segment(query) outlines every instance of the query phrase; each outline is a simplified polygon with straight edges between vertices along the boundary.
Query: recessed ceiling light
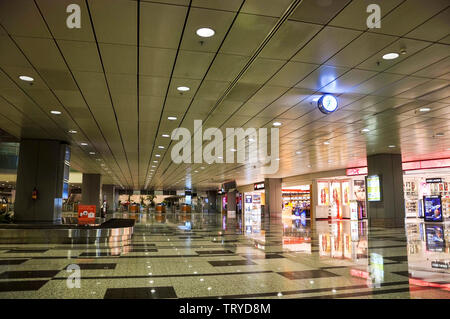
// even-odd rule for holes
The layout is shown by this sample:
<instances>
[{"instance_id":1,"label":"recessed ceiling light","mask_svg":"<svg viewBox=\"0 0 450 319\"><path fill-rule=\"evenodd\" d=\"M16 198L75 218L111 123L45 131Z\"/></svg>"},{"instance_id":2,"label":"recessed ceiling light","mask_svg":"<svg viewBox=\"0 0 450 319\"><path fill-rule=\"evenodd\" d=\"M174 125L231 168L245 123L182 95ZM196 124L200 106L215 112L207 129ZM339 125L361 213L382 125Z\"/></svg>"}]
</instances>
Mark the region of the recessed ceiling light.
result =
<instances>
[{"instance_id":1,"label":"recessed ceiling light","mask_svg":"<svg viewBox=\"0 0 450 319\"><path fill-rule=\"evenodd\" d=\"M296 151L297 156L298 155L302 153L301 151Z\"/></svg>"},{"instance_id":2,"label":"recessed ceiling light","mask_svg":"<svg viewBox=\"0 0 450 319\"><path fill-rule=\"evenodd\" d=\"M393 145L390 145L387 147L391 148L395 148L397 146Z\"/></svg>"},{"instance_id":3,"label":"recessed ceiling light","mask_svg":"<svg viewBox=\"0 0 450 319\"><path fill-rule=\"evenodd\" d=\"M399 54L394 52L392 53L390 53L383 55L383 59L388 60L390 60L395 59L399 57Z\"/></svg>"},{"instance_id":4,"label":"recessed ceiling light","mask_svg":"<svg viewBox=\"0 0 450 319\"><path fill-rule=\"evenodd\" d=\"M170 117L169 115L168 120L177 120L177 117L171 116Z\"/></svg>"},{"instance_id":5,"label":"recessed ceiling light","mask_svg":"<svg viewBox=\"0 0 450 319\"><path fill-rule=\"evenodd\" d=\"M171 136L167 134L162 134L162 138L163 137L167 138Z\"/></svg>"},{"instance_id":6,"label":"recessed ceiling light","mask_svg":"<svg viewBox=\"0 0 450 319\"><path fill-rule=\"evenodd\" d=\"M78 132L75 130L69 130L68 133L75 134Z\"/></svg>"},{"instance_id":7,"label":"recessed ceiling light","mask_svg":"<svg viewBox=\"0 0 450 319\"><path fill-rule=\"evenodd\" d=\"M164 146L158 146L159 149L164 149Z\"/></svg>"},{"instance_id":8,"label":"recessed ceiling light","mask_svg":"<svg viewBox=\"0 0 450 319\"><path fill-rule=\"evenodd\" d=\"M183 92L189 91L191 89L188 87L184 86L181 86L177 87L177 90Z\"/></svg>"},{"instance_id":9,"label":"recessed ceiling light","mask_svg":"<svg viewBox=\"0 0 450 319\"><path fill-rule=\"evenodd\" d=\"M18 79L21 79L23 81L30 82L34 81L34 78L28 76L22 75L18 77L20 78Z\"/></svg>"},{"instance_id":10,"label":"recessed ceiling light","mask_svg":"<svg viewBox=\"0 0 450 319\"><path fill-rule=\"evenodd\" d=\"M201 37L212 37L215 33L215 31L213 29L205 27L206 28L201 28L197 29L196 34Z\"/></svg>"},{"instance_id":11,"label":"recessed ceiling light","mask_svg":"<svg viewBox=\"0 0 450 319\"><path fill-rule=\"evenodd\" d=\"M326 141L322 144L327 145L331 144L329 143L331 142Z\"/></svg>"},{"instance_id":12,"label":"recessed ceiling light","mask_svg":"<svg viewBox=\"0 0 450 319\"><path fill-rule=\"evenodd\" d=\"M89 152L89 154L93 155L97 154L94 152Z\"/></svg>"},{"instance_id":13,"label":"recessed ceiling light","mask_svg":"<svg viewBox=\"0 0 450 319\"><path fill-rule=\"evenodd\" d=\"M159 162L155 160L152 162L157 163Z\"/></svg>"},{"instance_id":14,"label":"recessed ceiling light","mask_svg":"<svg viewBox=\"0 0 450 319\"><path fill-rule=\"evenodd\" d=\"M52 114L58 115L62 113L61 112L56 110L53 110L49 112Z\"/></svg>"},{"instance_id":15,"label":"recessed ceiling light","mask_svg":"<svg viewBox=\"0 0 450 319\"><path fill-rule=\"evenodd\" d=\"M160 157L161 155L160 154L156 154L155 157Z\"/></svg>"},{"instance_id":16,"label":"recessed ceiling light","mask_svg":"<svg viewBox=\"0 0 450 319\"><path fill-rule=\"evenodd\" d=\"M88 144L83 142L84 143L80 143L80 145L85 146L89 145Z\"/></svg>"},{"instance_id":17,"label":"recessed ceiling light","mask_svg":"<svg viewBox=\"0 0 450 319\"><path fill-rule=\"evenodd\" d=\"M362 132L368 132L371 130L367 128L365 128L360 131Z\"/></svg>"},{"instance_id":18,"label":"recessed ceiling light","mask_svg":"<svg viewBox=\"0 0 450 319\"><path fill-rule=\"evenodd\" d=\"M193 172L198 173L198 171L196 170Z\"/></svg>"},{"instance_id":19,"label":"recessed ceiling light","mask_svg":"<svg viewBox=\"0 0 450 319\"><path fill-rule=\"evenodd\" d=\"M279 122L275 122L274 121L273 126L277 126L275 127L280 126L283 124Z\"/></svg>"},{"instance_id":20,"label":"recessed ceiling light","mask_svg":"<svg viewBox=\"0 0 450 319\"><path fill-rule=\"evenodd\" d=\"M419 111L422 112L427 112L431 111L431 108L427 107L422 107L424 108L420 108Z\"/></svg>"}]
</instances>

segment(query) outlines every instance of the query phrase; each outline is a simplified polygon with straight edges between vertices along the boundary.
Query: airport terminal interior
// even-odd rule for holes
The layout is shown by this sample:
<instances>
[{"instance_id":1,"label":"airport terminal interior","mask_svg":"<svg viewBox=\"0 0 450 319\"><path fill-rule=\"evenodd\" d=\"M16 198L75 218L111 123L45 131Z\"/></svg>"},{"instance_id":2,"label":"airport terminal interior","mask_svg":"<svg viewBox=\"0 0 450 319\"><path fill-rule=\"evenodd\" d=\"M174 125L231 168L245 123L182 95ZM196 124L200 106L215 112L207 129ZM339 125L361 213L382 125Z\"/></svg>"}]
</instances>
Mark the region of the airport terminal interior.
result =
<instances>
[{"instance_id":1,"label":"airport terminal interior","mask_svg":"<svg viewBox=\"0 0 450 319\"><path fill-rule=\"evenodd\" d=\"M165 298L238 299L450 299L450 0L0 0L0 299L161 299Z\"/></svg>"}]
</instances>

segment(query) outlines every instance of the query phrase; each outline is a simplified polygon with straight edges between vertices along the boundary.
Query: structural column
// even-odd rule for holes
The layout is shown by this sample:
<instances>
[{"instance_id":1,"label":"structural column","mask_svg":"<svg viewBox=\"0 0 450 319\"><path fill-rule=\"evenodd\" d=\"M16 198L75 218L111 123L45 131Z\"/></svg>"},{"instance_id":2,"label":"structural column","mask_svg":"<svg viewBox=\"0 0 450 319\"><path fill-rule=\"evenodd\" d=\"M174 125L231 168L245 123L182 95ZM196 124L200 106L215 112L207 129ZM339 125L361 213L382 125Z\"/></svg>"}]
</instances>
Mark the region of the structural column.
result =
<instances>
[{"instance_id":1,"label":"structural column","mask_svg":"<svg viewBox=\"0 0 450 319\"><path fill-rule=\"evenodd\" d=\"M102 186L103 200L106 200L107 206L108 207L107 212L109 213L113 213L116 209L116 200L115 196L116 194L115 190L115 186L110 184L106 184Z\"/></svg>"},{"instance_id":2,"label":"structural column","mask_svg":"<svg viewBox=\"0 0 450 319\"><path fill-rule=\"evenodd\" d=\"M23 139L20 144L19 159L17 174L17 183L15 203L15 219L19 222L60 222L61 218L63 191L64 187L68 191L68 182L70 154L70 146L64 142L53 140ZM33 199L32 193L35 193L37 198Z\"/></svg>"},{"instance_id":3,"label":"structural column","mask_svg":"<svg viewBox=\"0 0 450 319\"><path fill-rule=\"evenodd\" d=\"M281 217L282 211L282 195L281 182L281 178L266 178L264 182L265 194L265 206L264 210L265 216L280 215Z\"/></svg>"},{"instance_id":4,"label":"structural column","mask_svg":"<svg viewBox=\"0 0 450 319\"><path fill-rule=\"evenodd\" d=\"M234 189L233 191L229 191L227 194L227 216L230 217L234 218L236 215L236 192Z\"/></svg>"},{"instance_id":5,"label":"structural column","mask_svg":"<svg viewBox=\"0 0 450 319\"><path fill-rule=\"evenodd\" d=\"M368 201L368 213L369 225L379 227L404 227L405 211L404 203L403 180L402 161L401 154L375 154L367 157L368 169L368 176L377 175L380 177L381 197L380 201Z\"/></svg>"},{"instance_id":6,"label":"structural column","mask_svg":"<svg viewBox=\"0 0 450 319\"><path fill-rule=\"evenodd\" d=\"M102 198L101 193L101 174L83 174L82 181L82 194L81 205L95 205L97 208L97 215L100 211L101 201Z\"/></svg>"},{"instance_id":7,"label":"structural column","mask_svg":"<svg viewBox=\"0 0 450 319\"><path fill-rule=\"evenodd\" d=\"M217 191L213 190L209 191L207 191L208 205L208 212L216 212L217 210L216 205L216 201Z\"/></svg>"}]
</instances>

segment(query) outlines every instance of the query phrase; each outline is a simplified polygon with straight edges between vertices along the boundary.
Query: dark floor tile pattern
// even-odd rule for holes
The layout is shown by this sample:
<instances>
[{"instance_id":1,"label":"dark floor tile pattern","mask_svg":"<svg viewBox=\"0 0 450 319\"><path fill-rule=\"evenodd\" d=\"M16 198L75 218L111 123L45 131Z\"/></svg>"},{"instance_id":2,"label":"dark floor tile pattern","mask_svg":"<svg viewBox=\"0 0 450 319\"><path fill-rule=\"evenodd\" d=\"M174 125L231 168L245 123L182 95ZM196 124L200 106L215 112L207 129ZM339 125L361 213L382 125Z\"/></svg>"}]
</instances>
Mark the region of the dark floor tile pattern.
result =
<instances>
[{"instance_id":1,"label":"dark floor tile pattern","mask_svg":"<svg viewBox=\"0 0 450 319\"><path fill-rule=\"evenodd\" d=\"M0 265L18 265L23 263L29 260L30 259L3 259L5 260L0 260Z\"/></svg>"},{"instance_id":2,"label":"dark floor tile pattern","mask_svg":"<svg viewBox=\"0 0 450 319\"><path fill-rule=\"evenodd\" d=\"M211 265L215 267L234 266L255 265L257 265L257 264L249 260L234 260L228 261L224 260L226 261L208 261Z\"/></svg>"},{"instance_id":3,"label":"dark floor tile pattern","mask_svg":"<svg viewBox=\"0 0 450 319\"><path fill-rule=\"evenodd\" d=\"M4 292L23 291L34 291L38 290L49 281L45 280L37 280L35 281L0 281L0 292Z\"/></svg>"},{"instance_id":4,"label":"dark floor tile pattern","mask_svg":"<svg viewBox=\"0 0 450 319\"><path fill-rule=\"evenodd\" d=\"M205 250L201 251L196 251L197 254L202 255L208 255L225 254L235 254L230 250Z\"/></svg>"},{"instance_id":5,"label":"dark floor tile pattern","mask_svg":"<svg viewBox=\"0 0 450 319\"><path fill-rule=\"evenodd\" d=\"M81 270L111 270L116 268L116 264L114 263L77 263ZM66 270L69 265L68 265L65 268Z\"/></svg>"},{"instance_id":6,"label":"dark floor tile pattern","mask_svg":"<svg viewBox=\"0 0 450 319\"><path fill-rule=\"evenodd\" d=\"M242 257L247 258L252 260L255 259L274 259L285 258L285 257L279 254L267 254L263 255L241 255Z\"/></svg>"},{"instance_id":7,"label":"dark floor tile pattern","mask_svg":"<svg viewBox=\"0 0 450 319\"><path fill-rule=\"evenodd\" d=\"M398 262L406 262L408 261L408 257L406 256L389 256L384 258L387 260Z\"/></svg>"},{"instance_id":8,"label":"dark floor tile pattern","mask_svg":"<svg viewBox=\"0 0 450 319\"><path fill-rule=\"evenodd\" d=\"M35 249L37 250L29 249L24 249L22 250L18 249L15 249L11 250L4 253L44 253L48 251L48 249Z\"/></svg>"},{"instance_id":9,"label":"dark floor tile pattern","mask_svg":"<svg viewBox=\"0 0 450 319\"><path fill-rule=\"evenodd\" d=\"M287 272L279 272L277 273L287 278L292 280L303 279L322 278L329 277L335 277L340 276L336 274L325 270L320 270L314 269L316 270L293 271Z\"/></svg>"},{"instance_id":10,"label":"dark floor tile pattern","mask_svg":"<svg viewBox=\"0 0 450 319\"><path fill-rule=\"evenodd\" d=\"M16 279L35 278L51 278L53 277L61 271L59 270L30 270L26 271L7 271L0 274L0 279Z\"/></svg>"},{"instance_id":11,"label":"dark floor tile pattern","mask_svg":"<svg viewBox=\"0 0 450 319\"><path fill-rule=\"evenodd\" d=\"M172 298L177 298L176 292L173 287L141 287L137 288L107 288L104 298L107 299L149 299Z\"/></svg>"}]
</instances>

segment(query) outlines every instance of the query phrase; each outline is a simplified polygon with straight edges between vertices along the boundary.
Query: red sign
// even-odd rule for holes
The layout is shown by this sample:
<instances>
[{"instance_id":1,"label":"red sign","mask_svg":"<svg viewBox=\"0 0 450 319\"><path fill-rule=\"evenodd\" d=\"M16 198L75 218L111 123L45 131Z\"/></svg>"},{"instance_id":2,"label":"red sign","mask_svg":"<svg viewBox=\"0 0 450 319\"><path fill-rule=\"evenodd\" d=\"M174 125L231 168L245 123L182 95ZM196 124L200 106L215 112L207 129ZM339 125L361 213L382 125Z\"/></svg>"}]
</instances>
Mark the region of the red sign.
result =
<instances>
[{"instance_id":1,"label":"red sign","mask_svg":"<svg viewBox=\"0 0 450 319\"><path fill-rule=\"evenodd\" d=\"M360 167L358 168L350 168L346 169L346 175L349 176L366 175L368 174L368 168L366 167Z\"/></svg>"},{"instance_id":2,"label":"red sign","mask_svg":"<svg viewBox=\"0 0 450 319\"><path fill-rule=\"evenodd\" d=\"M450 158L445 158L447 159L442 159L426 160L410 162L404 162L402 165L404 170L426 169L435 168L439 168L450 167Z\"/></svg>"},{"instance_id":3,"label":"red sign","mask_svg":"<svg viewBox=\"0 0 450 319\"><path fill-rule=\"evenodd\" d=\"M403 162L402 167L403 171L412 170L428 169L437 168L441 168L450 167L450 158L446 158L444 159L439 159L427 160L407 162ZM368 167L360 167L358 168L350 168L346 169L346 176L368 175Z\"/></svg>"},{"instance_id":4,"label":"red sign","mask_svg":"<svg viewBox=\"0 0 450 319\"><path fill-rule=\"evenodd\" d=\"M96 213L96 206L94 205L79 205L78 208L78 224L91 224L95 223Z\"/></svg>"}]
</instances>

